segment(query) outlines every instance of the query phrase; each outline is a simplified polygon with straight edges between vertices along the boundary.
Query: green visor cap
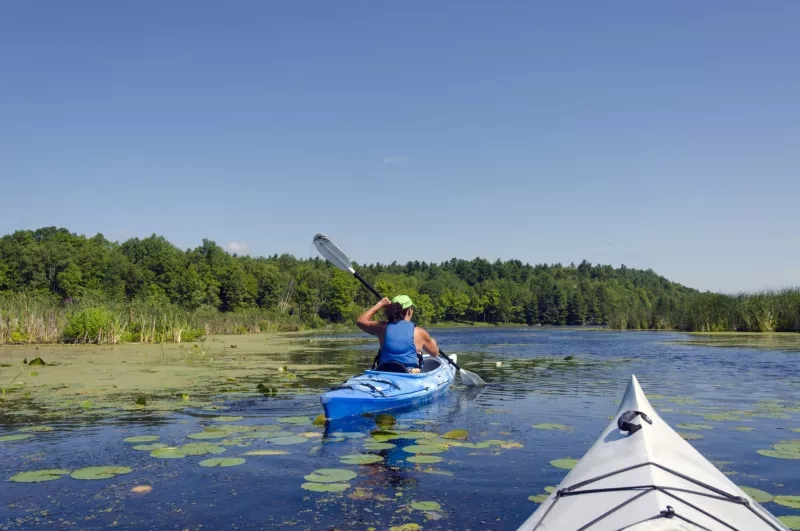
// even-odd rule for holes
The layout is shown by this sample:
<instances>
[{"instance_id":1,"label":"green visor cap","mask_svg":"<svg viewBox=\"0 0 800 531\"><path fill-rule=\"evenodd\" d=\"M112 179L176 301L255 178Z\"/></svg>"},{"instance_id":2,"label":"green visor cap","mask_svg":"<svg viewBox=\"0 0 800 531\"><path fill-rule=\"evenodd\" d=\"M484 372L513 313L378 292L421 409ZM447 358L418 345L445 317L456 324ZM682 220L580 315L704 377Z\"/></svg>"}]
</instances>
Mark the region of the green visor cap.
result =
<instances>
[{"instance_id":1,"label":"green visor cap","mask_svg":"<svg viewBox=\"0 0 800 531\"><path fill-rule=\"evenodd\" d=\"M409 296L405 295L398 295L392 299L392 303L399 303L403 309L409 308L409 307L413 306L413 302Z\"/></svg>"}]
</instances>

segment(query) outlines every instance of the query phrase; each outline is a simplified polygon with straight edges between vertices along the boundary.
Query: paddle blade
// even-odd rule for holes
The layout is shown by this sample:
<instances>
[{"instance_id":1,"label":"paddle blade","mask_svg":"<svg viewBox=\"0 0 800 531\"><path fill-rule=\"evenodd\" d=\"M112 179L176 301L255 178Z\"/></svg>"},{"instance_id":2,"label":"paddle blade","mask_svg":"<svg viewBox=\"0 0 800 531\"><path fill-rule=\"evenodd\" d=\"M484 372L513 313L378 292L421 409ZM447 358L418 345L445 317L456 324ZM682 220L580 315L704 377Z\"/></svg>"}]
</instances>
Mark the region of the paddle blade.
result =
<instances>
[{"instance_id":1,"label":"paddle blade","mask_svg":"<svg viewBox=\"0 0 800 531\"><path fill-rule=\"evenodd\" d=\"M325 259L329 261L335 266L340 269L354 274L355 272L347 255L340 249L329 239L324 235L318 232L314 237L313 241L314 245L318 251Z\"/></svg>"},{"instance_id":2,"label":"paddle blade","mask_svg":"<svg viewBox=\"0 0 800 531\"><path fill-rule=\"evenodd\" d=\"M459 372L460 375L464 384L468 386L485 386L486 382L480 378L477 374L461 369Z\"/></svg>"}]
</instances>

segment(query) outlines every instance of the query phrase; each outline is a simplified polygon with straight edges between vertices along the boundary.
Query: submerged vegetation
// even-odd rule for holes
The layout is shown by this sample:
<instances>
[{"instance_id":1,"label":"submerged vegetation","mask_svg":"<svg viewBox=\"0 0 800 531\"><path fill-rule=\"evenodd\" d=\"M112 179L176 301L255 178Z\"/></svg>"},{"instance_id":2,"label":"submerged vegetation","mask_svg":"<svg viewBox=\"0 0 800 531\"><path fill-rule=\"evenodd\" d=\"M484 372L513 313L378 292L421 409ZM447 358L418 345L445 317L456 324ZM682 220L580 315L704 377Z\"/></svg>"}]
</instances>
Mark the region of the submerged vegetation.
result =
<instances>
[{"instance_id":1,"label":"submerged vegetation","mask_svg":"<svg viewBox=\"0 0 800 531\"><path fill-rule=\"evenodd\" d=\"M52 226L33 231L23 230L0 238L0 343L80 342L113 344L128 342L152 343L194 341L207 334L236 334L264 331L288 331L343 323L349 325L363 309L374 301L355 279L319 258L299 259L286 254L255 258L230 254L208 239L195 249L181 250L160 236L130 239L122 243L111 242L100 234L87 238ZM800 290L733 295L702 293L669 281L655 272L582 262L578 265L542 264L533 266L516 260L490 262L478 257L472 260L453 259L439 264L420 262L362 265L357 269L384 294L408 293L417 305L416 321L424 325L445 322L544 325L605 325L617 329L670 329L705 332L740 331L800 331Z\"/></svg>"}]
</instances>

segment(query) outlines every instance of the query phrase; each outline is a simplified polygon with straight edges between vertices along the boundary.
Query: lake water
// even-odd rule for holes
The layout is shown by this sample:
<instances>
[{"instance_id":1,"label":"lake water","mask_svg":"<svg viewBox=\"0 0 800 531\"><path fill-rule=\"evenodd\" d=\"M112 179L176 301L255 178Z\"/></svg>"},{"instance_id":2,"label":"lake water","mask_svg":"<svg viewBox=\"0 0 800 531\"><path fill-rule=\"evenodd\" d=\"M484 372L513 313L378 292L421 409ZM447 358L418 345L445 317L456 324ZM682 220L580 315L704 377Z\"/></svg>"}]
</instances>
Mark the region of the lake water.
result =
<instances>
[{"instance_id":1,"label":"lake water","mask_svg":"<svg viewBox=\"0 0 800 531\"><path fill-rule=\"evenodd\" d=\"M478 329L437 329L432 332L445 352L456 352L461 366L480 375L489 385L479 389L468 389L457 379L449 391L429 405L395 415L399 427L442 434L451 430L467 430L467 443L491 442L488 447L452 446L437 454L443 461L427 464L407 462L411 455L401 448L414 442L396 439L397 447L386 450L364 450L364 441L376 427L372 419L363 419L351 426L317 427L309 422L321 412L318 396L334 382L370 365L376 346L331 342L324 350L305 355L301 350L282 357L295 364L330 364L348 368L297 372L290 385L279 384L274 391L255 390L263 375L238 383L240 392L219 393L212 401L218 411L191 406L172 412L127 411L88 419L22 420L6 410L1 418L0 437L17 434L27 426L47 424L53 431L29 432L33 438L0 442L0 476L4 481L20 472L47 469L73 470L96 465L128 466L132 472L91 482L68 476L40 483L3 482L0 491L0 530L46 525L60 529L191 529L210 528L385 529L415 522L423 529L515 529L538 506L527 497L543 493L546 486L557 485L567 471L550 464L554 459L580 458L606 426L633 373L658 411L679 432L703 436L689 441L738 484L758 488L775 495L800 495L800 460L776 459L756 453L781 441L800 439L791 429L800 427L800 353L778 349L679 343L693 336L673 333L628 333L504 328ZM156 458L124 441L124 437L156 435L159 443L177 447L191 442L222 444L225 453L170 459ZM343 492L317 492L304 489L305 476L327 467L357 472ZM234 427L229 435L211 440L186 438L208 426L260 426L243 439ZM365 465L341 463L340 457L364 452L381 456L378 462ZM199 462L216 458L240 457L246 460L234 467L204 467ZM800 515L800 510L768 502L764 506L776 515ZM437 502L438 510L420 510L411 506L417 502ZM261 449L286 452L272 455L244 455ZM534 429L537 424L563 424L563 429ZM150 486L152 491L141 494L130 492L135 486ZM244 417L229 422L216 416ZM280 433L275 444L266 434ZM315 344L328 345L322 337Z\"/></svg>"}]
</instances>

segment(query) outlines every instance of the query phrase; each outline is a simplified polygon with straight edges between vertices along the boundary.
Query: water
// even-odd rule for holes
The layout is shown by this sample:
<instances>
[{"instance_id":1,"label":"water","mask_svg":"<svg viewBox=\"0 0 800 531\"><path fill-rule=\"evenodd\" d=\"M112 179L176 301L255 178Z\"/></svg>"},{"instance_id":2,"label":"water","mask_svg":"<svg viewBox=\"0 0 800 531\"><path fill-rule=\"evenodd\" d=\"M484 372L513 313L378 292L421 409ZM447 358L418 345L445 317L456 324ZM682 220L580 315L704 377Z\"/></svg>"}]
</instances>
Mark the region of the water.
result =
<instances>
[{"instance_id":1,"label":"water","mask_svg":"<svg viewBox=\"0 0 800 531\"><path fill-rule=\"evenodd\" d=\"M363 435L376 428L373 420L363 419L353 425L322 427L281 423L279 418L319 415L319 393L351 372L326 368L299 374L296 381L268 395L254 392L219 394L213 401L230 409L210 412L195 406L161 415L134 411L83 419L36 422L56 428L24 441L0 443L0 478L6 479L21 471L60 468L72 470L93 465L129 466L133 472L99 481L82 481L66 477L43 483L4 482L0 494L0 530L48 525L60 528L188 529L211 528L384 529L413 522L425 529L515 529L537 506L527 497L543 493L546 486L556 485L567 472L550 464L555 458L580 458L608 423L632 373L636 375L655 407L669 424L706 424L714 428L691 431L705 437L690 442L740 485L753 486L774 494L800 495L800 461L769 458L755 453L782 440L800 439L790 428L800 427L800 354L791 351L675 343L689 336L670 333L624 333L500 328L435 330L434 335L444 350L458 353L460 365L486 379L487 387L470 390L457 381L447 393L428 406L396 415L397 424L441 434L456 429L468 430L468 442L496 440L489 448L451 447L438 455L444 459L436 464L410 464L403 448L413 441L395 441L396 449L370 452L384 456L380 462L363 466L340 463L340 456L363 452ZM281 447L261 439L247 439L248 446L228 446L224 454L159 460L121 440L133 435L158 435L161 443L218 442L186 439L207 425L281 425L283 431L309 434L306 442ZM372 361L376 345L326 344L326 350L309 355L297 351L281 358L292 363L364 367ZM320 468L344 468L359 473L346 491L332 493L303 490L304 476ZM288 454L249 456L241 466L205 468L198 463L206 458L242 456L246 451L281 449ZM765 507L776 515L799 515L800 511L768 502ZM437 501L442 509L428 512L411 508L412 502ZM733 420L709 420L701 416L732 411L740 412ZM7 422L0 428L0 436L15 433L23 424ZM243 416L241 421L226 423L210 420L215 415ZM568 430L541 430L531 426L546 423L566 425ZM254 391L263 374L238 384ZM152 493L134 494L130 489L138 485L152 486ZM331 431L354 431L336 443Z\"/></svg>"}]
</instances>

